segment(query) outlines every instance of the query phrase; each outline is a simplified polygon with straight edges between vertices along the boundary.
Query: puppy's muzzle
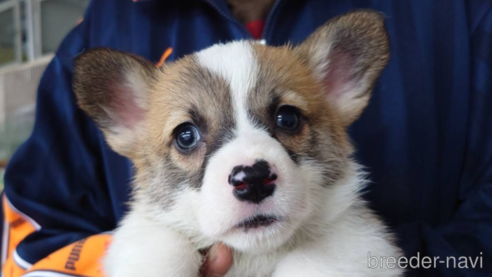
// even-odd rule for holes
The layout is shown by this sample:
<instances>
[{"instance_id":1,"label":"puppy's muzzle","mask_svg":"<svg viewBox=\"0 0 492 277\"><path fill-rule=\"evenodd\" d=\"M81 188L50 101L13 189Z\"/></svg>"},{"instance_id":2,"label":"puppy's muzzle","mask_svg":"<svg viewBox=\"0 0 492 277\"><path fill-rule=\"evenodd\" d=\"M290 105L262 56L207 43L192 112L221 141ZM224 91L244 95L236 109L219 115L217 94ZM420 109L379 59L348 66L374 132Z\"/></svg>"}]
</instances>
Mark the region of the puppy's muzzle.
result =
<instances>
[{"instance_id":1,"label":"puppy's muzzle","mask_svg":"<svg viewBox=\"0 0 492 277\"><path fill-rule=\"evenodd\" d=\"M256 160L256 162L251 166L240 165L233 168L232 172L229 176L229 184L234 187L233 194L238 200L251 202L257 204L266 198L273 195L276 187L275 180L277 180L277 173L272 169L267 161L263 160Z\"/></svg>"}]
</instances>

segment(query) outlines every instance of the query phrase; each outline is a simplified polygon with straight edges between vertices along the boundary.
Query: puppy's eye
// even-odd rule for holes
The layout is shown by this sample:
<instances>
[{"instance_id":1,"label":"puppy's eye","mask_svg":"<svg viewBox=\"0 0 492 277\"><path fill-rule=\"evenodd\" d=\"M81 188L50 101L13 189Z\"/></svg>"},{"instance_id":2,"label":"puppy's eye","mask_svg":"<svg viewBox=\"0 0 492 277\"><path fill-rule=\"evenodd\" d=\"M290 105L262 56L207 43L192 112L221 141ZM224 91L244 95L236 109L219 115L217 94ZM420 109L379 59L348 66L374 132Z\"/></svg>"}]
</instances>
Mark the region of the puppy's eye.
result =
<instances>
[{"instance_id":1,"label":"puppy's eye","mask_svg":"<svg viewBox=\"0 0 492 277\"><path fill-rule=\"evenodd\" d=\"M190 150L195 147L200 139L200 135L196 127L190 124L186 124L178 128L178 130L176 134L176 143L177 147L181 150L186 151Z\"/></svg>"},{"instance_id":2,"label":"puppy's eye","mask_svg":"<svg viewBox=\"0 0 492 277\"><path fill-rule=\"evenodd\" d=\"M299 113L298 109L292 106L283 106L279 108L279 109L276 116L276 122L278 127L289 130L296 130L299 126L300 122Z\"/></svg>"}]
</instances>

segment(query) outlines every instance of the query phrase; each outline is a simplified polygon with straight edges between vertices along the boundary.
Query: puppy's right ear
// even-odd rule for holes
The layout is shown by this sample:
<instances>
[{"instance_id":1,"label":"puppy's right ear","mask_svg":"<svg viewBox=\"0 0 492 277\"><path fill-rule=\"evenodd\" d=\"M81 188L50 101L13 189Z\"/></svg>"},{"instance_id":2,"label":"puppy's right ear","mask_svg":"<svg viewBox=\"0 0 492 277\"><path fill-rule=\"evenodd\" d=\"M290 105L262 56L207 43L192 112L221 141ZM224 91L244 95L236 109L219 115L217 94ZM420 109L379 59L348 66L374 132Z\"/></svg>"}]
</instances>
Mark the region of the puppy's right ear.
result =
<instances>
[{"instance_id":1,"label":"puppy's right ear","mask_svg":"<svg viewBox=\"0 0 492 277\"><path fill-rule=\"evenodd\" d=\"M97 48L86 52L77 57L75 61L74 83L73 87L78 100L78 104L96 123L103 132L109 145L117 152L131 158L135 152L135 145L143 127L143 120L147 110L147 101L157 70L151 63L139 57L118 51L105 48Z\"/></svg>"}]
</instances>

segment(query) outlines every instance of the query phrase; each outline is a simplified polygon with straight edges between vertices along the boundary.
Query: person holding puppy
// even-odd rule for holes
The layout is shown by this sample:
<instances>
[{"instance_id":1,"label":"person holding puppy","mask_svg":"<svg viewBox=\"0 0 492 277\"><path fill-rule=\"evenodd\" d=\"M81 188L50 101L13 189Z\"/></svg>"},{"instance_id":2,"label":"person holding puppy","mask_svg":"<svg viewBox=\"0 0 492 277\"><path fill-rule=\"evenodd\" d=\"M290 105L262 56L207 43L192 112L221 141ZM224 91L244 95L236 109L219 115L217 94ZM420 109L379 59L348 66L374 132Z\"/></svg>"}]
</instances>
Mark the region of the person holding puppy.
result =
<instances>
[{"instance_id":1,"label":"person holding puppy","mask_svg":"<svg viewBox=\"0 0 492 277\"><path fill-rule=\"evenodd\" d=\"M358 150L356 158L371 169L371 182L365 196L395 232L406 257L456 258L457 264L436 262L430 266L406 267L410 276L486 276L492 273L492 215L490 190L492 186L492 115L489 107L492 103L491 67L492 63L492 3L488 1L415 1L367 3L363 1L199 1L92 1L81 24L68 35L42 78L38 93L36 123L32 136L15 154L6 171L4 205L3 276L51 276L56 273L62 276L103 276L98 263L111 239L111 234L127 210L126 204L130 194L131 163L110 149L93 123L76 105L72 89L73 59L87 49L103 46L137 54L157 64L165 59L169 62L222 41L249 39L275 46L290 42L296 46L319 26L331 18L354 9L367 8L378 10L385 15L392 57L376 86L369 107L349 130ZM205 255L202 275L225 275L233 260L231 252L225 245L216 245ZM474 265L468 261L483 261Z\"/></svg>"}]
</instances>

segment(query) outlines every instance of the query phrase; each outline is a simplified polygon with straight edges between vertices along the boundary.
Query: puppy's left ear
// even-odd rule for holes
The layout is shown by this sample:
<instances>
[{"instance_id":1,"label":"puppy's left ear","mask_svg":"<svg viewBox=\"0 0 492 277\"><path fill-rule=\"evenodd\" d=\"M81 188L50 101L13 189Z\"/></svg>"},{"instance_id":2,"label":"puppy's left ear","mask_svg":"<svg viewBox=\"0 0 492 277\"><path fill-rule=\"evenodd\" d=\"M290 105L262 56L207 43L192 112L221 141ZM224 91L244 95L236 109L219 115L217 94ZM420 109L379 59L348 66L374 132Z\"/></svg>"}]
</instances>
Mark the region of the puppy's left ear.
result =
<instances>
[{"instance_id":1,"label":"puppy's left ear","mask_svg":"<svg viewBox=\"0 0 492 277\"><path fill-rule=\"evenodd\" d=\"M306 61L318 81L322 82L329 102L336 108L345 127L349 125L358 118L366 106L376 80L388 62L389 58L389 45L382 15L376 12L363 10L349 13L331 20L317 30L300 45L295 50L302 60Z\"/></svg>"}]
</instances>

